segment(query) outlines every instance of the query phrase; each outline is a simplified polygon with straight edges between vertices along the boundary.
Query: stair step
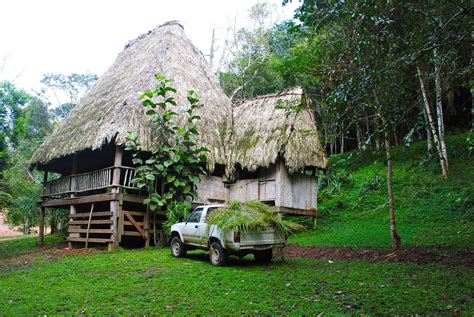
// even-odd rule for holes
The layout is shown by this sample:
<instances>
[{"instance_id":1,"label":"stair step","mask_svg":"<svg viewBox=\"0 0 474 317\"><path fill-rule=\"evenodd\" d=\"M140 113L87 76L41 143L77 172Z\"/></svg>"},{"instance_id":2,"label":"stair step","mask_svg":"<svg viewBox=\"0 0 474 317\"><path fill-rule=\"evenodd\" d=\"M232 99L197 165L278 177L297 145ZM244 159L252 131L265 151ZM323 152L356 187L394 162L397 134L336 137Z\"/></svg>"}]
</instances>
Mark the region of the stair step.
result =
<instances>
[{"instance_id":1,"label":"stair step","mask_svg":"<svg viewBox=\"0 0 474 317\"><path fill-rule=\"evenodd\" d=\"M112 224L113 222L113 220L105 219L103 220L91 220L90 223L93 224ZM69 222L69 225L76 225L87 224L90 222L87 220L74 220Z\"/></svg>"},{"instance_id":2,"label":"stair step","mask_svg":"<svg viewBox=\"0 0 474 317\"><path fill-rule=\"evenodd\" d=\"M87 233L88 230L86 228L82 228L73 226L69 226L68 228L68 232L73 233ZM95 233L112 234L114 230L110 229L89 229L89 232L91 233Z\"/></svg>"},{"instance_id":3,"label":"stair step","mask_svg":"<svg viewBox=\"0 0 474 317\"><path fill-rule=\"evenodd\" d=\"M92 213L92 217L107 216L111 216L113 215L112 212L108 211L104 211L102 212L94 212ZM88 218L90 214L91 213L77 213L75 214L71 214L70 213L69 218Z\"/></svg>"},{"instance_id":4,"label":"stair step","mask_svg":"<svg viewBox=\"0 0 474 317\"><path fill-rule=\"evenodd\" d=\"M88 241L90 243L105 243L112 242L112 239L102 238L89 238ZM86 240L86 238L74 237L68 237L67 240L71 242L85 242Z\"/></svg>"}]
</instances>

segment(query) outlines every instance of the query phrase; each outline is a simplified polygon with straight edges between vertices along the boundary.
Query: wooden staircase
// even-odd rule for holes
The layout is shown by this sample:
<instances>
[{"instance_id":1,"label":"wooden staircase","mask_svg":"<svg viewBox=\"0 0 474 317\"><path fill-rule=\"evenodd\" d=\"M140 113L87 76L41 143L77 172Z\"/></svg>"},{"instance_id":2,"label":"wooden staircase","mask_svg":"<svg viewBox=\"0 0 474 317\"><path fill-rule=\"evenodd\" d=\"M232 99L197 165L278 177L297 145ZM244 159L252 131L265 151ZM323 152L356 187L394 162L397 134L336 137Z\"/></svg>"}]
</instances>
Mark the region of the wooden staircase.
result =
<instances>
[{"instance_id":1,"label":"wooden staircase","mask_svg":"<svg viewBox=\"0 0 474 317\"><path fill-rule=\"evenodd\" d=\"M89 243L108 243L113 242L113 213L110 211L102 211L94 212L94 204L92 204L90 212L83 212L68 215L70 219L68 229L68 235L67 240L71 242L84 242L87 249Z\"/></svg>"}]
</instances>

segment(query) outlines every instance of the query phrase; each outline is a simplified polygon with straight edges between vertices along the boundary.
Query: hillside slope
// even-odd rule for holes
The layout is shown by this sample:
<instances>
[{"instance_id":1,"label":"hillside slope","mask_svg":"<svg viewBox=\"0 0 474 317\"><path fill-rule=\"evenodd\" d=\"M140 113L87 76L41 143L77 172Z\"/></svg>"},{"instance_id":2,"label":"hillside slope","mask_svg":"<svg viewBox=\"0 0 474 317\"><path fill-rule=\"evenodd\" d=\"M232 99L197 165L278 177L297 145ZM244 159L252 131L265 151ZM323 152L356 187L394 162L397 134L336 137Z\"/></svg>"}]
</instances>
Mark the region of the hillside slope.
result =
<instances>
[{"instance_id":1,"label":"hillside slope","mask_svg":"<svg viewBox=\"0 0 474 317\"><path fill-rule=\"evenodd\" d=\"M474 153L470 152L468 144L468 133L448 137L447 141L450 164L450 173L448 181L443 179L436 157L428 157L425 142L414 143L409 147L400 146L394 149L394 184L397 224L403 245L427 247L434 249L443 249L444 252L466 250L472 250L474 245ZM389 217L387 199L385 159L384 153L370 150L359 153L355 152L332 156L330 160L330 170L324 175L320 176L319 212L320 218L316 229L297 235L290 239L290 243L295 243L306 246L337 246L390 248Z\"/></svg>"}]
</instances>

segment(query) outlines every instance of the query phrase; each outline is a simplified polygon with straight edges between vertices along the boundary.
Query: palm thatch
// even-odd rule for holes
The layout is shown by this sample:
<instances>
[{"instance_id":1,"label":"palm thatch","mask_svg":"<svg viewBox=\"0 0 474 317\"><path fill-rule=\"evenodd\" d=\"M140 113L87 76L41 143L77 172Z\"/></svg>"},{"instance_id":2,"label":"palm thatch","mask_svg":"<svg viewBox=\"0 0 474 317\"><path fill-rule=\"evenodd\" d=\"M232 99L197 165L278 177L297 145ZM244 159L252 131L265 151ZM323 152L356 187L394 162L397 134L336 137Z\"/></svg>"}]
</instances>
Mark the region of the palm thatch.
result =
<instances>
[{"instance_id":1,"label":"palm thatch","mask_svg":"<svg viewBox=\"0 0 474 317\"><path fill-rule=\"evenodd\" d=\"M32 166L39 163L44 164L51 160L88 149L95 150L112 141L119 145L125 143L128 130L138 133L140 143L144 145L145 151L160 143L154 137L154 130L148 117L144 113L139 97L142 92L156 86L155 74L163 75L174 81L173 85L178 91L175 97L178 106L187 107L188 103L186 98L187 90L194 89L205 106L197 114L203 118L198 124L200 135L197 140L198 145L207 147L212 151L207 154L211 171L216 163L225 164L225 139L230 126L231 103L220 87L217 79L210 69L203 55L186 37L182 26L175 22L169 22L129 43L112 65L88 92L71 114L34 154L31 161Z\"/></svg>"},{"instance_id":2,"label":"palm thatch","mask_svg":"<svg viewBox=\"0 0 474 317\"><path fill-rule=\"evenodd\" d=\"M233 110L233 122L232 145L230 149L233 163L238 163L247 170L253 171L260 167L266 167L278 160L280 156L284 158L285 164L291 173L301 170L309 166L326 169L328 160L326 153L320 141L319 135L312 112L306 106L306 102L301 87L293 90L262 96L234 105ZM288 110L288 108L304 108L300 112Z\"/></svg>"},{"instance_id":3,"label":"palm thatch","mask_svg":"<svg viewBox=\"0 0 474 317\"><path fill-rule=\"evenodd\" d=\"M62 124L41 146L34 154L31 161L31 166L44 165L53 160L89 149L96 150L111 142L120 145L125 143L127 131L135 131L145 151L159 144L159 140L154 139L154 129L138 98L143 91L154 88L156 84L155 74L163 75L175 82L171 85L178 91L175 97L178 107L183 108L189 106L186 97L187 90L194 89L204 105L197 114L203 118L197 123L200 134L197 139L198 146L204 146L211 150L208 154L208 169L212 172L216 164L225 165L227 177L232 174L237 164L252 171L261 166L268 166L283 157L290 172L301 170L308 166L312 166L325 169L327 165L326 153L320 143L319 136L311 113L307 110L294 114L286 115L285 110L274 108L278 102L301 104L304 100L302 90L298 89L282 93L263 96L234 105L223 92L202 53L186 38L182 26L175 22L169 22L130 42L112 65L88 92L76 108Z\"/></svg>"},{"instance_id":4,"label":"palm thatch","mask_svg":"<svg viewBox=\"0 0 474 317\"><path fill-rule=\"evenodd\" d=\"M246 233L255 230L264 230L272 226L280 236L287 236L293 233L304 230L302 225L282 219L281 214L275 213L271 207L261 202L255 201L242 202L236 201L231 201L228 205L212 211L207 218L208 230L211 228L211 225L215 225L224 230L237 230L243 233Z\"/></svg>"}]
</instances>

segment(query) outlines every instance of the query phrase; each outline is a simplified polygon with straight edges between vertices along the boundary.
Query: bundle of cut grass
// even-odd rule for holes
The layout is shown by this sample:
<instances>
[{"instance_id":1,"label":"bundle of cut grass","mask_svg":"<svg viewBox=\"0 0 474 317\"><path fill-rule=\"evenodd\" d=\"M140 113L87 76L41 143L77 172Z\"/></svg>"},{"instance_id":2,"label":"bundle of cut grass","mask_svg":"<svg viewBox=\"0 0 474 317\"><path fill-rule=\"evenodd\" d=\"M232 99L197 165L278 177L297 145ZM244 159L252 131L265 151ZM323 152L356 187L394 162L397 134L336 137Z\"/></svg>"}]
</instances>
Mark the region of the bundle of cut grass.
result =
<instances>
[{"instance_id":1,"label":"bundle of cut grass","mask_svg":"<svg viewBox=\"0 0 474 317\"><path fill-rule=\"evenodd\" d=\"M272 207L260 202L254 201L245 202L231 201L229 205L215 210L208 216L207 223L210 225L215 225L224 230L237 230L243 233L255 230L264 230L272 226L278 234L285 236L305 229L302 225L282 219L281 215L273 212Z\"/></svg>"}]
</instances>

